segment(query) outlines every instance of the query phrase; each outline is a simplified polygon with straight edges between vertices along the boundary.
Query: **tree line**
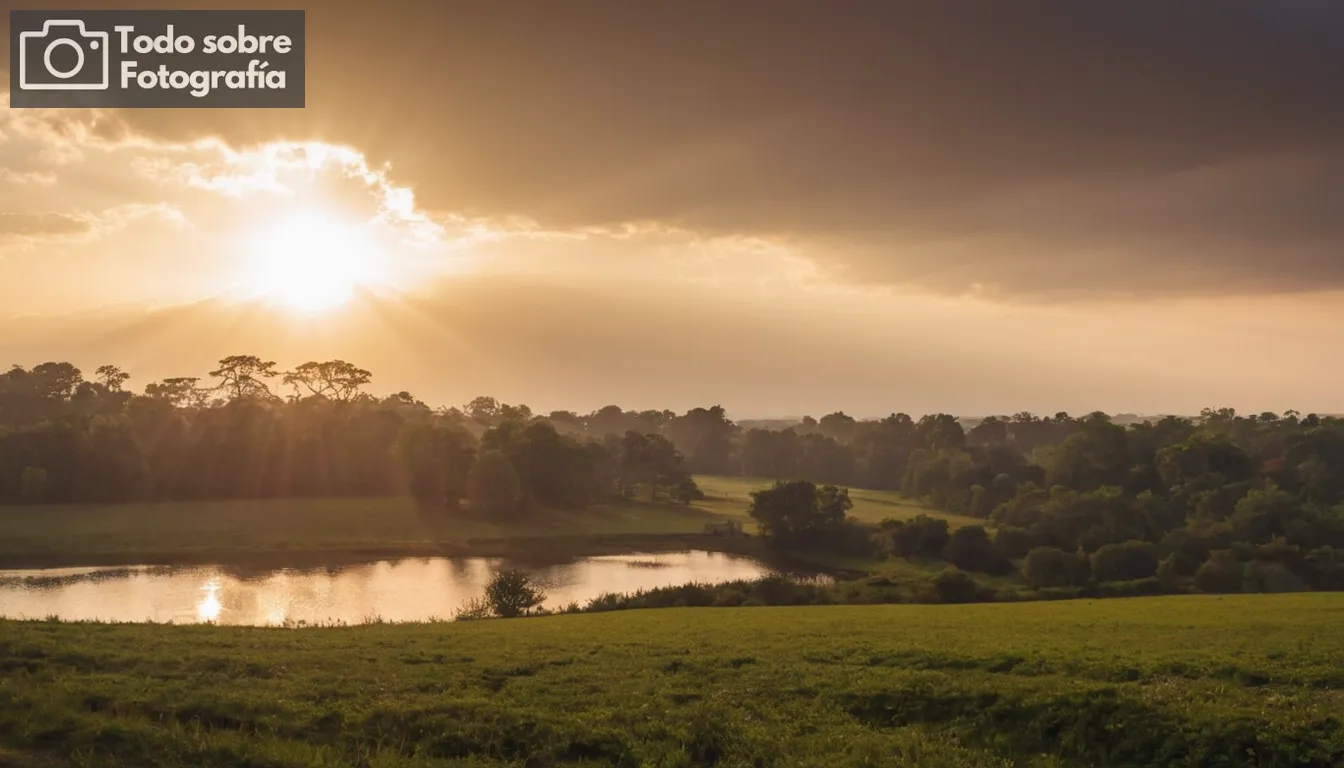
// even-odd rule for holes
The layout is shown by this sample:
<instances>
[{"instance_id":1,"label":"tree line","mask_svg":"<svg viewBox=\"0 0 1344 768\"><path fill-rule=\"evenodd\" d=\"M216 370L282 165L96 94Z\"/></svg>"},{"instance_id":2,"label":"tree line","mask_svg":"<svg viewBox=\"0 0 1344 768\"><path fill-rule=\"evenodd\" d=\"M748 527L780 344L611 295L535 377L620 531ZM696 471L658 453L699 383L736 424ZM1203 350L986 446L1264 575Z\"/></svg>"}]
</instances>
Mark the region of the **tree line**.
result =
<instances>
[{"instance_id":1,"label":"tree line","mask_svg":"<svg viewBox=\"0 0 1344 768\"><path fill-rule=\"evenodd\" d=\"M254 355L226 356L207 377L168 378L132 391L130 375L115 365L99 366L90 377L70 363L51 362L0 374L0 504L75 503L268 497L415 496L427 510L472 510L497 518L524 513L529 507L577 508L615 498L692 500L699 495L692 474L798 479L815 487L780 491L794 500L780 506L768 498L756 507L779 516L784 542L877 540L889 555L943 558L960 568L994 574L1017 567L1040 588L1065 588L1086 582L1201 578L1212 587L1222 571L1280 585L1333 583L1344 533L1344 419L1293 412L1244 415L1227 408L1122 424L1102 413L1039 417L1029 412L964 421L946 413L858 420L841 412L748 428L732 422L721 407L634 411L612 405L584 415L564 410L542 414L483 395L460 407L432 408L406 391L374 397L371 372L341 360L303 363L288 371ZM985 525L940 531L940 520L893 521L859 537L843 525L847 486L895 490L943 511L983 519ZM805 522L815 511L819 529Z\"/></svg>"},{"instance_id":2,"label":"tree line","mask_svg":"<svg viewBox=\"0 0 1344 768\"><path fill-rule=\"evenodd\" d=\"M1344 589L1344 419L1294 413L1243 416L1230 409L1206 410L1196 418L1166 417L1122 426L1100 412L1076 420L1064 414L1042 420L1025 413L1011 418L985 418L968 431L950 417L934 416L915 422L899 415L875 423L832 419L841 428L819 438L787 429L755 440L786 446L831 439L854 455L879 455L866 446L880 443L891 470L870 476L944 511L986 520L953 528L945 518L922 514L910 520L885 520L873 533L845 518L850 504L844 489L806 479L779 482L754 494L751 512L767 537L787 548L804 541L918 561L944 561L952 566L933 587L945 599L973 599L984 588L965 574L1020 575L1032 589L1077 593L1107 585L1139 594L1195 589L1212 592Z\"/></svg>"},{"instance_id":3,"label":"tree line","mask_svg":"<svg viewBox=\"0 0 1344 768\"><path fill-rule=\"evenodd\" d=\"M0 376L0 504L111 503L145 500L385 496L409 493L431 512L475 511L498 519L524 513L529 507L576 508L616 497L673 498L686 502L699 496L683 454L663 433L630 431L593 438L578 434L564 423L482 397L462 408L432 408L405 391L378 398L367 392L373 374L345 361L308 362L286 372L254 355L225 357L207 378L181 377L148 383L139 394L127 386L131 376L115 365L100 366L89 379L71 363L44 363L28 369L16 365Z\"/></svg>"}]
</instances>

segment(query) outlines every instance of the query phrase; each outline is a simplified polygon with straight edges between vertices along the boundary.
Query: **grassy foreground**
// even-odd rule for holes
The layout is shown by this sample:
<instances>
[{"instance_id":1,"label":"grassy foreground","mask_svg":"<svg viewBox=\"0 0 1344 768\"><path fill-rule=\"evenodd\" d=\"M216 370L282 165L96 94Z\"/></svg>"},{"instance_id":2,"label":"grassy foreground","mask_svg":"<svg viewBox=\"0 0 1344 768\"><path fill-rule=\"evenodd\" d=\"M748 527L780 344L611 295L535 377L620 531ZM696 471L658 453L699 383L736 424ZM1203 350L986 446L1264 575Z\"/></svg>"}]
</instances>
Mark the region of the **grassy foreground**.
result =
<instances>
[{"instance_id":1,"label":"grassy foreground","mask_svg":"<svg viewBox=\"0 0 1344 768\"><path fill-rule=\"evenodd\" d=\"M284 629L0 622L0 747L0 760L19 765L306 766L680 766L1339 765L1344 759L1344 632L1344 594L1182 597L999 605L712 609L676 609L469 623L288 630Z\"/></svg>"},{"instance_id":2,"label":"grassy foreground","mask_svg":"<svg viewBox=\"0 0 1344 768\"><path fill-rule=\"evenodd\" d=\"M0 507L0 568L111 564L167 564L232 560L249 556L275 558L291 565L308 556L325 562L342 555L355 558L430 554L504 556L540 549L553 553L590 554L634 548L733 546L731 542L700 536L706 523L726 517L748 522L749 491L768 486L772 481L714 477L697 477L708 498L686 506L677 503L634 500L577 511L540 510L509 526L422 513L409 498L202 501L112 505L61 505ZM854 490L852 515L864 521L910 517L928 510L891 492Z\"/></svg>"}]
</instances>

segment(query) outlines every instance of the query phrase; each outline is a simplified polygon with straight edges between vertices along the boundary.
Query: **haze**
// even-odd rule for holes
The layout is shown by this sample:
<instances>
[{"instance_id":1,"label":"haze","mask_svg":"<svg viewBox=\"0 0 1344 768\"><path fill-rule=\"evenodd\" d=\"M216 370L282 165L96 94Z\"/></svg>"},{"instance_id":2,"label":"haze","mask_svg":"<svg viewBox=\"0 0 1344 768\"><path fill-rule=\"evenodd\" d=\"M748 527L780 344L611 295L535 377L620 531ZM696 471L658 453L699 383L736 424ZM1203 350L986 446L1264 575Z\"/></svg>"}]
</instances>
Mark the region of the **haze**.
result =
<instances>
[{"instance_id":1,"label":"haze","mask_svg":"<svg viewBox=\"0 0 1344 768\"><path fill-rule=\"evenodd\" d=\"M111 361L134 374L133 386L169 376L201 376L226 354L256 354L287 367L306 360L346 359L374 371L373 391L409 390L429 404L455 405L484 393L537 410L724 406L734 419L809 414L1080 412L1196 413L1203 407L1344 412L1344 302L1344 199L1336 191L1344 164L1343 48L1336 37L1344 7L1328 2L1222 2L845 4L762 0L741 2L409 3L320 3L307 9L308 105L304 110L9 110L0 111L0 362L25 365L65 359L86 370Z\"/></svg>"}]
</instances>

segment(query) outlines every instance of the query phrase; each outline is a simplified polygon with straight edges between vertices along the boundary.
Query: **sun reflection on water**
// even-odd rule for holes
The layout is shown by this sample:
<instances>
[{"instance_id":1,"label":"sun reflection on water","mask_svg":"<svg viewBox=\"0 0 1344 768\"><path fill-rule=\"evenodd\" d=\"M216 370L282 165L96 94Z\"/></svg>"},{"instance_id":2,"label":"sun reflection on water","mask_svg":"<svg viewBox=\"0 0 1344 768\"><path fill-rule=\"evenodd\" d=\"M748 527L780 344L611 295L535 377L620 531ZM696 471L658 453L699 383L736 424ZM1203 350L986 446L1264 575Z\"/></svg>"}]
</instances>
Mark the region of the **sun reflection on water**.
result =
<instances>
[{"instance_id":1,"label":"sun reflection on water","mask_svg":"<svg viewBox=\"0 0 1344 768\"><path fill-rule=\"evenodd\" d=\"M164 620L237 625L308 625L332 623L358 624L377 617L390 622L450 618L463 603L482 594L494 572L512 563L496 559L407 558L399 560L295 570L214 567L124 568L36 577L0 570L0 616L22 618L56 615L62 618L127 621ZM692 551L588 558L552 564L513 563L526 569L546 592L548 609L586 602L606 592L630 592L692 582L714 582L758 578L769 571L759 563L718 553Z\"/></svg>"},{"instance_id":2,"label":"sun reflection on water","mask_svg":"<svg viewBox=\"0 0 1344 768\"><path fill-rule=\"evenodd\" d=\"M198 621L204 622L212 622L217 621L222 609L222 604L218 597L220 586L219 579L211 577L201 588L205 595L196 607Z\"/></svg>"}]
</instances>

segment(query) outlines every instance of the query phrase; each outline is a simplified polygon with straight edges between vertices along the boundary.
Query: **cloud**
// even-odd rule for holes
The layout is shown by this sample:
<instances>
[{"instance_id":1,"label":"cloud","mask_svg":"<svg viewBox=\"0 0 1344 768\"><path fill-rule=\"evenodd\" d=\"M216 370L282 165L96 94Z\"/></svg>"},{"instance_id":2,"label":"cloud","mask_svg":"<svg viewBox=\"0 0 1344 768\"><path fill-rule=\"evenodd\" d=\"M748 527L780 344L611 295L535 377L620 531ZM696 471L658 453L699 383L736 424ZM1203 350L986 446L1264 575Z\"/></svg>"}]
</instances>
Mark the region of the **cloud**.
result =
<instances>
[{"instance_id":1,"label":"cloud","mask_svg":"<svg viewBox=\"0 0 1344 768\"><path fill-rule=\"evenodd\" d=\"M0 110L0 136L7 140L17 138L31 141L39 147L39 160L55 165L67 165L83 160L87 150L107 151L130 146L146 146L148 141L136 133L127 120L113 110L85 109L13 109L6 107ZM9 91L4 91L0 97L8 104Z\"/></svg>"},{"instance_id":2,"label":"cloud","mask_svg":"<svg viewBox=\"0 0 1344 768\"><path fill-rule=\"evenodd\" d=\"M64 213L55 212L35 213L0 213L0 254L7 250L30 250L39 246L65 244L88 244L107 237L140 222L149 220L168 223L177 226L191 225L178 209L168 205L125 204L96 212Z\"/></svg>"},{"instance_id":3,"label":"cloud","mask_svg":"<svg viewBox=\"0 0 1344 768\"><path fill-rule=\"evenodd\" d=\"M8 168L0 168L0 181L18 185L25 185L29 184L50 187L56 183L57 177L54 173L38 171L18 171Z\"/></svg>"},{"instance_id":4,"label":"cloud","mask_svg":"<svg viewBox=\"0 0 1344 768\"><path fill-rule=\"evenodd\" d=\"M56 213L23 214L17 213L0 213L0 237L55 236L64 236L87 233L91 228L91 222L86 219L66 214Z\"/></svg>"},{"instance_id":5,"label":"cloud","mask_svg":"<svg viewBox=\"0 0 1344 768\"><path fill-rule=\"evenodd\" d=\"M1334 73L1344 70L1344 4L1324 2L1274 3L1233 0L1214 4L1166 0L1077 4L1051 2L861 3L840 14L808 0L689 0L671 5L580 0L561 9L516 3L417 3L394 15L361 3L330 2L308 14L308 110L142 110L102 113L66 124L58 114L0 123L0 131L41 137L51 161L70 163L77 153L145 141L187 149L207 137L243 154L276 142L355 148L368 172L396 179L399 191L382 196L401 210L406 194L431 223L530 221L538 232L567 233L665 227L704 241L740 238L775 244L831 280L1028 300L1310 291L1344 287L1338 251L1344 199L1330 191L1344 155L1344 107ZM279 193L284 183L244 161L195 169L202 189L246 195Z\"/></svg>"}]
</instances>

